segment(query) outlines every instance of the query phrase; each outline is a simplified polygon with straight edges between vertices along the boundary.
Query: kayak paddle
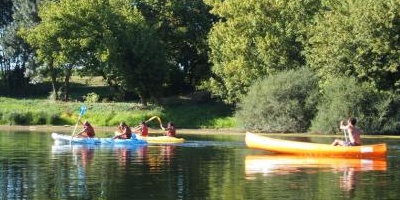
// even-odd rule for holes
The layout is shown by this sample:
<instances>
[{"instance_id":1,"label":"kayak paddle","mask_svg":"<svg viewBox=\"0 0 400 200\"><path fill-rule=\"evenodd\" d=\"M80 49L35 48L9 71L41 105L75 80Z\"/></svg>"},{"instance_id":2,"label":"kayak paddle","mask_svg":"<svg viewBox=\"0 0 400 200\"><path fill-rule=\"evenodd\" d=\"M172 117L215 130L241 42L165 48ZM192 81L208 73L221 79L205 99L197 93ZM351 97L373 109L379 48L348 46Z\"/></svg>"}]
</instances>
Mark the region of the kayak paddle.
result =
<instances>
[{"instance_id":1,"label":"kayak paddle","mask_svg":"<svg viewBox=\"0 0 400 200\"><path fill-rule=\"evenodd\" d=\"M80 111L78 119L73 132L71 136L72 137L74 136L77 128L77 126L81 118L84 114L86 112L87 108L85 105L83 105L80 107Z\"/></svg>"}]
</instances>

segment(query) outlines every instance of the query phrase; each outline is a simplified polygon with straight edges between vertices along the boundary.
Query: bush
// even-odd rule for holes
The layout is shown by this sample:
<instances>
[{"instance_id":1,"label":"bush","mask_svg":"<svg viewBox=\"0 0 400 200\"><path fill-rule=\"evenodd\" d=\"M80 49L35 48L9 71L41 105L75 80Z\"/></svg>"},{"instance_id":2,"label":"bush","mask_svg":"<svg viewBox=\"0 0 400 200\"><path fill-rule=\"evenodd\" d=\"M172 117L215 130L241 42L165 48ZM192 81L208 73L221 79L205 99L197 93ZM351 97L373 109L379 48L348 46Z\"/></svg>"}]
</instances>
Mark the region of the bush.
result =
<instances>
[{"instance_id":1,"label":"bush","mask_svg":"<svg viewBox=\"0 0 400 200\"><path fill-rule=\"evenodd\" d=\"M355 117L358 121L357 125L362 129L364 133L394 133L399 131L399 117L400 115L397 108L400 104L400 95L386 92L379 92L372 86L368 84L358 84L354 78L344 77L342 78L337 78L327 81L322 87L322 95L321 100L318 106L318 112L312 123L311 131L315 132L330 133L340 132L338 125L341 120L345 120L350 117Z\"/></svg>"},{"instance_id":2,"label":"bush","mask_svg":"<svg viewBox=\"0 0 400 200\"><path fill-rule=\"evenodd\" d=\"M39 125L43 125L46 124L46 113L44 112L36 112L32 114L32 119L31 124Z\"/></svg>"},{"instance_id":3,"label":"bush","mask_svg":"<svg viewBox=\"0 0 400 200\"><path fill-rule=\"evenodd\" d=\"M305 68L297 70L292 70L284 72L257 82L251 86L247 95L239 105L236 115L238 125L247 129L254 129L269 132L303 132L308 130L311 120L316 112L316 107L318 90L317 83L318 80L312 71Z\"/></svg>"},{"instance_id":4,"label":"bush","mask_svg":"<svg viewBox=\"0 0 400 200\"><path fill-rule=\"evenodd\" d=\"M100 98L101 97L97 94L93 92L88 93L84 98L85 100L85 103L94 103L99 102Z\"/></svg>"},{"instance_id":5,"label":"bush","mask_svg":"<svg viewBox=\"0 0 400 200\"><path fill-rule=\"evenodd\" d=\"M3 113L2 121L4 121L10 125L29 125L31 121L32 117L32 114L29 112L23 112L11 111L4 114Z\"/></svg>"}]
</instances>

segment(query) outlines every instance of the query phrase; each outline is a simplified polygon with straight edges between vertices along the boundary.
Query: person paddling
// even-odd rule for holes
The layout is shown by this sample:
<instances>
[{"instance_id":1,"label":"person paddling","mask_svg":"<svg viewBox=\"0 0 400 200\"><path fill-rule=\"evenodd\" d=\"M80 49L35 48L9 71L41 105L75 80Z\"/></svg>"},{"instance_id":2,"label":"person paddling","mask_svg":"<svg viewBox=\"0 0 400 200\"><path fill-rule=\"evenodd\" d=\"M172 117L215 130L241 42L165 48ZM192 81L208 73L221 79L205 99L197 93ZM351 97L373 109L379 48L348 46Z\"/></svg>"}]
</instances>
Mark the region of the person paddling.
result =
<instances>
[{"instance_id":1,"label":"person paddling","mask_svg":"<svg viewBox=\"0 0 400 200\"><path fill-rule=\"evenodd\" d=\"M340 124L340 129L341 129L348 132L349 140L350 141L345 141L337 139L330 145L337 146L359 146L361 145L361 141L360 134L361 136L361 131L355 127L357 121L356 119L351 117L347 121L347 125L344 125L344 121L341 121Z\"/></svg>"},{"instance_id":2,"label":"person paddling","mask_svg":"<svg viewBox=\"0 0 400 200\"><path fill-rule=\"evenodd\" d=\"M148 125L147 127L146 122L142 121L140 125L138 126L137 127L133 132L137 133L141 136L143 137L147 137L148 135Z\"/></svg>"},{"instance_id":3,"label":"person paddling","mask_svg":"<svg viewBox=\"0 0 400 200\"><path fill-rule=\"evenodd\" d=\"M160 124L161 129L165 131L165 135L168 136L172 137L176 137L176 130L174 124L171 122L169 122L167 126L167 128L165 128L161 125L163 124Z\"/></svg>"},{"instance_id":4,"label":"person paddling","mask_svg":"<svg viewBox=\"0 0 400 200\"><path fill-rule=\"evenodd\" d=\"M114 139L130 139L132 135L132 132L128 125L124 122L121 122L119 126L118 125L118 130L117 134L112 138Z\"/></svg>"},{"instance_id":5,"label":"person paddling","mask_svg":"<svg viewBox=\"0 0 400 200\"><path fill-rule=\"evenodd\" d=\"M83 125L84 127L82 131L78 133L75 137L80 137L93 138L95 136L95 132L93 127L92 126L87 120L83 123L79 120Z\"/></svg>"}]
</instances>

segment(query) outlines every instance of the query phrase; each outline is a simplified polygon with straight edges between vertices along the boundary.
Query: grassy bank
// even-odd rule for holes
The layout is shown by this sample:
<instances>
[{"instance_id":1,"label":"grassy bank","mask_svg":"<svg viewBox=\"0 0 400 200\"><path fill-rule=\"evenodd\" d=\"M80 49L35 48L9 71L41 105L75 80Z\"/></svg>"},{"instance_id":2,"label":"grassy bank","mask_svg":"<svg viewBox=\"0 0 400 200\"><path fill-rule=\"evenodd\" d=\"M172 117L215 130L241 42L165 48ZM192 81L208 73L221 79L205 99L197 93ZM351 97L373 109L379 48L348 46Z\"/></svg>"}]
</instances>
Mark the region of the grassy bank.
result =
<instances>
[{"instance_id":1,"label":"grassy bank","mask_svg":"<svg viewBox=\"0 0 400 200\"><path fill-rule=\"evenodd\" d=\"M232 115L232 111L230 107L218 102L195 103L187 102L181 102L168 105L159 106L151 105L145 108L141 107L138 103L93 103L85 104L88 109L82 118L88 120L93 124L97 126L114 127L123 120L132 125L140 123L141 121L146 120L153 116L158 116L163 120L164 127L168 121L173 121L178 128L198 129L199 128L209 128L213 129L220 128L231 128L236 127L236 123ZM59 126L72 125L76 123L79 115L79 108L84 103L74 102L56 102L44 99L21 99L0 97L0 125L54 125ZM157 121L155 120L149 123L151 127L158 127Z\"/></svg>"}]
</instances>

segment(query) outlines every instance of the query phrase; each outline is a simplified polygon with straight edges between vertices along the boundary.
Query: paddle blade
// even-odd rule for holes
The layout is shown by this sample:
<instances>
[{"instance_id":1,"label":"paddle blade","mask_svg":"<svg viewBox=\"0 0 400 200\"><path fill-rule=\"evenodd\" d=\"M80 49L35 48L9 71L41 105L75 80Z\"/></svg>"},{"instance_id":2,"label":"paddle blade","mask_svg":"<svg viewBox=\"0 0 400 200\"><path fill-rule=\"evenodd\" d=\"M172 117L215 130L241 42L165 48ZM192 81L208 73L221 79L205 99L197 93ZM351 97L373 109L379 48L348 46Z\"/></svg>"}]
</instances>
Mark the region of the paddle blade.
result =
<instances>
[{"instance_id":1,"label":"paddle blade","mask_svg":"<svg viewBox=\"0 0 400 200\"><path fill-rule=\"evenodd\" d=\"M80 108L80 116L81 116L86 112L87 108L85 105L82 105Z\"/></svg>"}]
</instances>

